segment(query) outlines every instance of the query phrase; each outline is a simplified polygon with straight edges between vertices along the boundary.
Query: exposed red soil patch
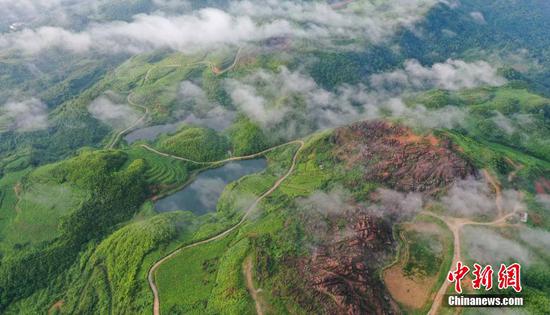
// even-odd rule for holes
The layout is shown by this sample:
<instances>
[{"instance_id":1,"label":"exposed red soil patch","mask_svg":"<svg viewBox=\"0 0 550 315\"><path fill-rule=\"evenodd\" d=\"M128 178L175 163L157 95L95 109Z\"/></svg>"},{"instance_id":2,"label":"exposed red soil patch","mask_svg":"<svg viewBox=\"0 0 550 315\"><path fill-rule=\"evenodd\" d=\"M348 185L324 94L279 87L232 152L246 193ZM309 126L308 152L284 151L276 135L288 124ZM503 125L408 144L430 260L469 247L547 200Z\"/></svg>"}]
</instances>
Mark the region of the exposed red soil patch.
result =
<instances>
[{"instance_id":1,"label":"exposed red soil patch","mask_svg":"<svg viewBox=\"0 0 550 315\"><path fill-rule=\"evenodd\" d=\"M48 314L51 314L54 310L57 311L61 311L61 309L65 302L63 301L65 300L59 300L51 306L48 312Z\"/></svg>"},{"instance_id":2,"label":"exposed red soil patch","mask_svg":"<svg viewBox=\"0 0 550 315\"><path fill-rule=\"evenodd\" d=\"M546 178L542 178L535 182L535 189L538 194L550 194L550 180L544 179Z\"/></svg>"},{"instance_id":3,"label":"exposed red soil patch","mask_svg":"<svg viewBox=\"0 0 550 315\"><path fill-rule=\"evenodd\" d=\"M325 240L315 250L312 256L298 260L297 265L299 273L304 275L307 288L311 288L320 304L324 307L327 314L386 314L399 312L398 311L375 271L388 258L395 246L392 236L391 227L388 223L377 217L372 216L361 210L343 211L341 215L335 216L329 219L340 222L345 221L348 228L343 232L336 224L327 231L327 235L320 236ZM308 224L308 229L315 229L316 224Z\"/></svg>"},{"instance_id":4,"label":"exposed red soil patch","mask_svg":"<svg viewBox=\"0 0 550 315\"><path fill-rule=\"evenodd\" d=\"M365 180L379 182L399 191L415 191L431 193L435 193L441 188L447 186L459 178L464 178L475 173L475 169L457 153L458 149L447 139L439 139L432 135L427 136L414 134L411 129L403 126L382 121L364 121L336 130L334 137L336 156L349 167L361 165L365 168Z\"/></svg>"}]
</instances>

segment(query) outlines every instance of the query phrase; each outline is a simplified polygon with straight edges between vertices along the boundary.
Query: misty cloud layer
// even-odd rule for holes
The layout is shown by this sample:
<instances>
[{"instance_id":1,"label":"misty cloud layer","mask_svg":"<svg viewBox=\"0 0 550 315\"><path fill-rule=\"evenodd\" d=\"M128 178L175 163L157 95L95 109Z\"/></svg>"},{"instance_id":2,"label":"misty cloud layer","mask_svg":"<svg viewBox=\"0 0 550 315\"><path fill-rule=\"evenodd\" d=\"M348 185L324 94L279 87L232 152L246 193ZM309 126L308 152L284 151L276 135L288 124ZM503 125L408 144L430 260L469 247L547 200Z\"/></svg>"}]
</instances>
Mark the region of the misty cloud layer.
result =
<instances>
[{"instance_id":1,"label":"misty cloud layer","mask_svg":"<svg viewBox=\"0 0 550 315\"><path fill-rule=\"evenodd\" d=\"M130 125L137 120L141 116L133 108L125 104L116 104L114 103L106 97L99 97L88 106L88 110L92 115L95 118L115 129L119 129Z\"/></svg>"},{"instance_id":2,"label":"misty cloud layer","mask_svg":"<svg viewBox=\"0 0 550 315\"><path fill-rule=\"evenodd\" d=\"M342 85L334 91L329 91L322 88L307 74L299 70L292 71L284 67L275 72L260 70L241 79L228 79L225 83L226 90L238 108L263 127L288 138L304 135L315 130L335 127L362 119L378 119L384 117L395 117L409 124L432 128L442 127L451 128L465 124L467 113L465 109L447 105L435 110L429 110L421 104L407 105L402 98L404 93L423 91L436 88L455 90L486 85L496 86L504 84L507 80L497 75L496 69L486 62L480 61L470 63L459 60L449 60L444 63L437 63L429 67L422 66L415 60L410 60L404 63L404 69L371 76L369 80L370 85L361 84L355 85Z\"/></svg>"},{"instance_id":3,"label":"misty cloud layer","mask_svg":"<svg viewBox=\"0 0 550 315\"><path fill-rule=\"evenodd\" d=\"M461 233L463 241L462 248L466 249L469 256L475 261L481 264L498 264L506 262L518 262L526 266L532 263L535 258L533 254L523 245L513 240L504 237L498 233L490 229L481 227L465 226Z\"/></svg>"},{"instance_id":4,"label":"misty cloud layer","mask_svg":"<svg viewBox=\"0 0 550 315\"><path fill-rule=\"evenodd\" d=\"M231 1L227 11L216 8L206 8L180 15L173 15L169 12L142 13L134 16L131 21L108 21L90 24L80 32L54 25L45 25L34 29L26 28L15 32L0 34L0 47L9 47L18 49L28 54L35 54L54 47L77 53L96 51L111 53L122 52L136 53L165 48L186 52L228 44L238 44L263 40L273 37L290 37L323 42L326 46L332 38L346 38L363 39L370 42L379 42L389 37L400 27L411 27L422 18L425 12L439 1L435 0L393 0L382 3L362 2L360 6L336 8L324 2L294 1L278 1L271 0L260 3L249 1ZM52 1L42 0L40 5L34 4L26 6L20 5L18 10L31 12L42 8L59 6L61 1ZM169 8L174 3L163 1L160 5Z\"/></svg>"},{"instance_id":5,"label":"misty cloud layer","mask_svg":"<svg viewBox=\"0 0 550 315\"><path fill-rule=\"evenodd\" d=\"M16 100L9 101L0 107L0 130L13 130L19 132L25 132L34 131L47 128L48 126L48 119L47 106L39 100L35 98L24 99L26 100L14 101Z\"/></svg>"},{"instance_id":6,"label":"misty cloud layer","mask_svg":"<svg viewBox=\"0 0 550 315\"><path fill-rule=\"evenodd\" d=\"M233 111L227 109L216 102L213 102L209 100L204 90L196 84L190 81L185 81L180 84L180 88L178 94L178 100L189 110L180 110L175 113L184 123L207 127L219 131L223 130L229 127L234 120L237 114Z\"/></svg>"},{"instance_id":7,"label":"misty cloud layer","mask_svg":"<svg viewBox=\"0 0 550 315\"><path fill-rule=\"evenodd\" d=\"M443 63L436 63L430 67L426 67L420 64L417 60L411 59L404 62L404 68L391 72L372 76L370 80L372 85L377 88L394 89L405 90L409 89L418 90L425 90L435 88L449 90L458 90L468 88L472 88L483 85L500 86L506 83L506 80L497 74L497 69L484 61L478 61L469 63L462 60L458 60L450 59Z\"/></svg>"},{"instance_id":8,"label":"misty cloud layer","mask_svg":"<svg viewBox=\"0 0 550 315\"><path fill-rule=\"evenodd\" d=\"M454 183L445 196L441 197L441 203L448 213L457 217L466 217L470 218L478 216L493 218L497 216L498 212L495 193L490 188L490 184L483 180L473 178L469 178L464 180L460 180ZM514 211L523 211L527 208L522 195L519 191L508 189L504 189L501 193L499 204L502 209L505 213L510 213Z\"/></svg>"}]
</instances>

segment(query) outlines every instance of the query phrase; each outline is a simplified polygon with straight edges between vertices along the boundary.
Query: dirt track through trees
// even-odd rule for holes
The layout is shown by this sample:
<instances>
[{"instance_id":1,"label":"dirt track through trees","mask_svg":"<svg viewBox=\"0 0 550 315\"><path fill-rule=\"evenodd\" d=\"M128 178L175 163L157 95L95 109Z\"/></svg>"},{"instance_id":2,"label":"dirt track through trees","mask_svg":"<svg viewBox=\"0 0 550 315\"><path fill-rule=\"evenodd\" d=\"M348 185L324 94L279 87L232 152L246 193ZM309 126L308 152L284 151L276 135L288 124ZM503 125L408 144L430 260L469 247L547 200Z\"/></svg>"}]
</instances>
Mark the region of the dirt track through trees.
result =
<instances>
[{"instance_id":1,"label":"dirt track through trees","mask_svg":"<svg viewBox=\"0 0 550 315\"><path fill-rule=\"evenodd\" d=\"M259 291L254 287L253 274L253 264L252 257L248 256L245 260L243 266L243 272L245 276L246 285L249 292L251 296L254 301L257 315L264 315L261 300L258 294Z\"/></svg>"}]
</instances>

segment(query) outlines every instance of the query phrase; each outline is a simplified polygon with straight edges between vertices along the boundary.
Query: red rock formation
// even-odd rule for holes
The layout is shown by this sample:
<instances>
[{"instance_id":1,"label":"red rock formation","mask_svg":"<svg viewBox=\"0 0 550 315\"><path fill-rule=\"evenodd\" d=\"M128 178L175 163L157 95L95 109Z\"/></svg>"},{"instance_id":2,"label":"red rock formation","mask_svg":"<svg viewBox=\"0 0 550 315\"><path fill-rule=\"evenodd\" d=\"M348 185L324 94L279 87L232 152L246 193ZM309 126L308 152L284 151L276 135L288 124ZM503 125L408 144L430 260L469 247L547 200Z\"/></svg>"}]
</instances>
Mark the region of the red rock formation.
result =
<instances>
[{"instance_id":1,"label":"red rock formation","mask_svg":"<svg viewBox=\"0 0 550 315\"><path fill-rule=\"evenodd\" d=\"M343 128L337 129L333 139L336 145L335 153L338 158L351 168L359 164L365 166L365 180L378 182L400 191L415 191L431 193L435 193L442 187L448 186L458 178L463 178L475 173L474 168L457 154L457 150L450 141L437 139L433 135L423 136L416 135L407 127L382 121L365 121Z\"/></svg>"},{"instance_id":2,"label":"red rock formation","mask_svg":"<svg viewBox=\"0 0 550 315\"><path fill-rule=\"evenodd\" d=\"M317 247L311 257L302 259L297 266L305 278L306 285L317 292L317 298L325 308L326 313L333 314L386 314L397 313L398 309L393 306L385 289L375 273L376 269L388 258L394 247L390 226L381 219L370 215L359 209L348 211L342 211L342 215L334 215L329 220L342 222L343 218L349 227L342 237L342 231L336 223L327 231L309 231L313 233L325 233L322 244ZM332 242L326 240L332 238Z\"/></svg>"}]
</instances>

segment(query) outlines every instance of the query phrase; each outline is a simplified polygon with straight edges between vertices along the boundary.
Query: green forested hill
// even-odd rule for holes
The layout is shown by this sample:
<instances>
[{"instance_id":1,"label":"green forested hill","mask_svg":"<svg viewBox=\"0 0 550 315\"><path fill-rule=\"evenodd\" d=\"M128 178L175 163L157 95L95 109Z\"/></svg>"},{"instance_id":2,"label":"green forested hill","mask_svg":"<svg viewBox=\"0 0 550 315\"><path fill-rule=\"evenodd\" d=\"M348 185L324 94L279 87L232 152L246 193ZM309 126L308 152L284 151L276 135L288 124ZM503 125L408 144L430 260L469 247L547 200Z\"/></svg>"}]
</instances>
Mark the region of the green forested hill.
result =
<instances>
[{"instance_id":1,"label":"green forested hill","mask_svg":"<svg viewBox=\"0 0 550 315\"><path fill-rule=\"evenodd\" d=\"M452 294L445 279L455 256L470 265L521 262L526 314L546 314L550 306L550 198L550 4L545 0L439 1L433 0L279 1L257 2L220 0L167 1L137 0L87 2L76 0L0 5L0 103L0 314L151 314L156 299L161 314L424 314L435 308L438 314L477 314L477 309L453 309L433 304L438 292ZM166 213L156 209L156 202L193 186L198 200L216 204L207 214L195 215L192 202L177 205L180 210ZM204 175L214 171L243 168L237 161L253 158L267 160L266 169L230 182ZM490 292L514 295L512 289ZM134 142L124 138L137 130Z\"/></svg>"}]
</instances>

